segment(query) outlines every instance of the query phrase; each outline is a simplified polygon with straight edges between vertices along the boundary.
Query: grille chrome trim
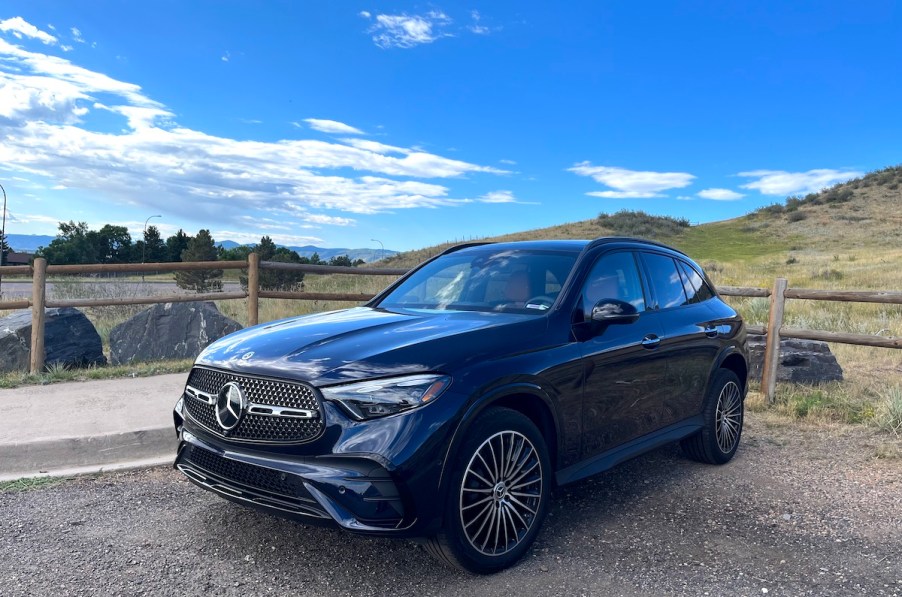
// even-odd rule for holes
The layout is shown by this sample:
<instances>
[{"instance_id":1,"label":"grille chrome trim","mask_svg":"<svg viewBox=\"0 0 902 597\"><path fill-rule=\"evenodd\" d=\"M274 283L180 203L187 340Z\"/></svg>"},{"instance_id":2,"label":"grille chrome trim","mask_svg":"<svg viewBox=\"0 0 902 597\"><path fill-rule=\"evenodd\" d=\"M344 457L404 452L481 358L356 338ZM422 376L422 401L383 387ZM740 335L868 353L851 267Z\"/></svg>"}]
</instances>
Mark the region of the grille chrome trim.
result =
<instances>
[{"instance_id":1,"label":"grille chrome trim","mask_svg":"<svg viewBox=\"0 0 902 597\"><path fill-rule=\"evenodd\" d=\"M314 419L319 417L319 411L308 409L296 409L249 402L247 410L248 413L263 416L296 418L303 419ZM186 394L190 397L209 405L215 405L217 396L202 391L189 385L185 389Z\"/></svg>"}]
</instances>

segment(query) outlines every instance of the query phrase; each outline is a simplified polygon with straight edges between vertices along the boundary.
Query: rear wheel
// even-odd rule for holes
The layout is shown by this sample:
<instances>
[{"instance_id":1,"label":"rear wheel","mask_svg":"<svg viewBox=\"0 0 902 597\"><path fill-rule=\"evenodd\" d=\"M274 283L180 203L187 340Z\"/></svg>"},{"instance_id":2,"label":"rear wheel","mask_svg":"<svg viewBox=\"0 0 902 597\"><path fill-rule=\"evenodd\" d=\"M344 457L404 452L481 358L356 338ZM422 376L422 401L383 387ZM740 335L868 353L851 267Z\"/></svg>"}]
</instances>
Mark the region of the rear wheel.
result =
<instances>
[{"instance_id":1,"label":"rear wheel","mask_svg":"<svg viewBox=\"0 0 902 597\"><path fill-rule=\"evenodd\" d=\"M510 566L522 557L535 539L546 513L550 496L551 470L547 447L540 432L528 418L516 411L498 408L488 412L475 422L458 452L444 514L443 528L436 536L427 540L427 549L440 560L455 567L477 573L492 573Z\"/></svg>"},{"instance_id":2,"label":"rear wheel","mask_svg":"<svg viewBox=\"0 0 902 597\"><path fill-rule=\"evenodd\" d=\"M703 412L704 426L700 432L683 440L680 445L690 458L702 462L713 464L723 464L732 459L739 445L744 419L744 403L741 383L735 373L726 369L719 369L715 374L709 389Z\"/></svg>"}]
</instances>

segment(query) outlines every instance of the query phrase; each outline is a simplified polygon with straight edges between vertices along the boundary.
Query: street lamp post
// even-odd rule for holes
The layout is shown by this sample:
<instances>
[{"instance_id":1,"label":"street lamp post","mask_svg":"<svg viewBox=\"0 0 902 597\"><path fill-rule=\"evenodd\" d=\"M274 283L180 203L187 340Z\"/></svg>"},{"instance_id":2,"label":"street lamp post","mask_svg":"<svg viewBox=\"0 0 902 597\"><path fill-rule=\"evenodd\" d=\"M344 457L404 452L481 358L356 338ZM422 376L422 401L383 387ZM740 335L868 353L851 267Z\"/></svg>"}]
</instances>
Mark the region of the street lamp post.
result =
<instances>
[{"instance_id":1,"label":"street lamp post","mask_svg":"<svg viewBox=\"0 0 902 597\"><path fill-rule=\"evenodd\" d=\"M2 228L0 228L0 238L5 243L6 241L5 230L7 199L5 188L0 184L0 190L2 190L3 198ZM5 253L1 244L0 247L0 268L5 264ZM2 272L0 272L0 297L2 297Z\"/></svg>"},{"instance_id":2,"label":"street lamp post","mask_svg":"<svg viewBox=\"0 0 902 597\"><path fill-rule=\"evenodd\" d=\"M147 225L150 219L155 218L161 218L161 215L153 215L148 217L145 221L144 226L142 246L142 266L145 262L146 244L147 240L146 239ZM145 280L144 273L142 270L142 284Z\"/></svg>"},{"instance_id":3,"label":"street lamp post","mask_svg":"<svg viewBox=\"0 0 902 597\"><path fill-rule=\"evenodd\" d=\"M384 259L384 246L382 242L380 240L376 239L371 239L370 238L371 242L376 242L380 244L381 249L380 256L380 260Z\"/></svg>"}]
</instances>

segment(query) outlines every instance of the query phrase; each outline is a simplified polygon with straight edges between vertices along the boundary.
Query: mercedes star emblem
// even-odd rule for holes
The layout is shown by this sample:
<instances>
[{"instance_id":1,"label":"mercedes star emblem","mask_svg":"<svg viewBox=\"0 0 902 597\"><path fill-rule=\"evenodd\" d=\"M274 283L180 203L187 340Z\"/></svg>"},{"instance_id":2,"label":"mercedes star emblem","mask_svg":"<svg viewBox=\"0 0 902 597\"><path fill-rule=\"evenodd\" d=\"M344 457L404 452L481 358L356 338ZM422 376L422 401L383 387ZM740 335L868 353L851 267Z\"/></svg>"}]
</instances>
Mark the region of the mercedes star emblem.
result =
<instances>
[{"instance_id":1,"label":"mercedes star emblem","mask_svg":"<svg viewBox=\"0 0 902 597\"><path fill-rule=\"evenodd\" d=\"M226 433L237 426L243 414L247 407L247 399L244 391L242 387L236 383L232 382L227 382L220 390L217 397L216 406L216 418L219 424Z\"/></svg>"}]
</instances>

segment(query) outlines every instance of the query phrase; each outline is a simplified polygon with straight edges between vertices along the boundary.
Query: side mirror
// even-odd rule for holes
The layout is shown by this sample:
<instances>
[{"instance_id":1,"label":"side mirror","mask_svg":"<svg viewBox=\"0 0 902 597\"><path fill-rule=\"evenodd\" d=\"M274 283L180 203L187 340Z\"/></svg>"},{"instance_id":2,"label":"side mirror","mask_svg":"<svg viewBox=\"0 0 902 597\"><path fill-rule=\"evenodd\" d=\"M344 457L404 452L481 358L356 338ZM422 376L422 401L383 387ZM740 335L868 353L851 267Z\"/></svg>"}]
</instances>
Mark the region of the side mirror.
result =
<instances>
[{"instance_id":1,"label":"side mirror","mask_svg":"<svg viewBox=\"0 0 902 597\"><path fill-rule=\"evenodd\" d=\"M629 324L637 321L639 317L639 313L633 305L627 302L615 299L602 299L596 303L591 312L591 321L604 324Z\"/></svg>"}]
</instances>

